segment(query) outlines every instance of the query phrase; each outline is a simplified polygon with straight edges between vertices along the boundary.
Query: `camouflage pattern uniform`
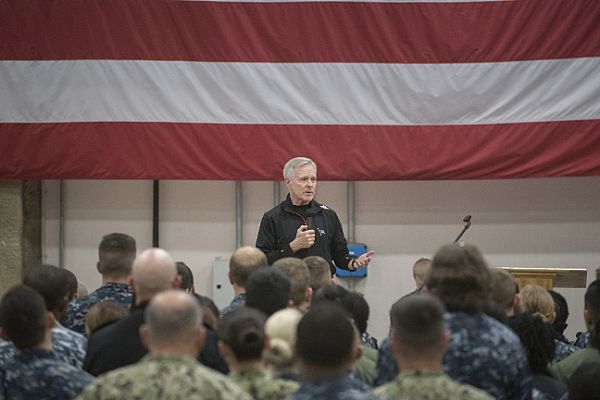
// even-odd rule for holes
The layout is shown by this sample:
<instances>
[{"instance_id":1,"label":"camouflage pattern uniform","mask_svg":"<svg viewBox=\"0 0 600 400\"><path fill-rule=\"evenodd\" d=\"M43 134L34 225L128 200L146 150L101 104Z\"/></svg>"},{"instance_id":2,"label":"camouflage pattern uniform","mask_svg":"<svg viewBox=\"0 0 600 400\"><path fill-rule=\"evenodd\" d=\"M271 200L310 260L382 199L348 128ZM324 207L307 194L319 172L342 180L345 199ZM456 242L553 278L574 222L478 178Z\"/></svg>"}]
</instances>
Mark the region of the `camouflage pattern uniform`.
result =
<instances>
[{"instance_id":1,"label":"camouflage pattern uniform","mask_svg":"<svg viewBox=\"0 0 600 400\"><path fill-rule=\"evenodd\" d=\"M386 337L383 342L379 350L376 366L375 378L373 384L376 387L392 381L398 376L399 370L392 352L391 345L391 341L389 337Z\"/></svg>"},{"instance_id":2,"label":"camouflage pattern uniform","mask_svg":"<svg viewBox=\"0 0 600 400\"><path fill-rule=\"evenodd\" d=\"M361 342L376 350L378 350L378 343L377 339L372 336L367 332L365 331L361 336Z\"/></svg>"},{"instance_id":3,"label":"camouflage pattern uniform","mask_svg":"<svg viewBox=\"0 0 600 400\"><path fill-rule=\"evenodd\" d=\"M0 367L0 399L26 400L31 399L41 400L46 399L71 399L78 395L86 385L90 384L94 378L84 371L66 363L57 357L55 353L49 350L39 349L25 349L17 352L12 360Z\"/></svg>"},{"instance_id":4,"label":"camouflage pattern uniform","mask_svg":"<svg viewBox=\"0 0 600 400\"><path fill-rule=\"evenodd\" d=\"M83 400L92 399L96 400L109 399L156 400L170 399L193 400L253 400L249 395L227 377L199 364L197 360L191 357L171 355L148 354L136 364L115 370L101 376L91 385L87 387L78 399Z\"/></svg>"},{"instance_id":5,"label":"camouflage pattern uniform","mask_svg":"<svg viewBox=\"0 0 600 400\"><path fill-rule=\"evenodd\" d=\"M334 380L321 380L307 381L303 382L297 392L289 397L288 400L379 400L362 382L348 375L342 378Z\"/></svg>"},{"instance_id":6,"label":"camouflage pattern uniform","mask_svg":"<svg viewBox=\"0 0 600 400\"><path fill-rule=\"evenodd\" d=\"M259 368L246 368L238 371L232 371L228 376L237 384L251 395L254 400L273 400L284 399L289 395L295 392L299 386L296 382L273 378L269 373Z\"/></svg>"},{"instance_id":7,"label":"camouflage pattern uniform","mask_svg":"<svg viewBox=\"0 0 600 400\"><path fill-rule=\"evenodd\" d=\"M549 369L556 378L563 382L567 382L576 369L582 364L586 362L600 363L600 352L597 348L589 347L587 348L578 350L570 356L558 363L551 363Z\"/></svg>"},{"instance_id":8,"label":"camouflage pattern uniform","mask_svg":"<svg viewBox=\"0 0 600 400\"><path fill-rule=\"evenodd\" d=\"M585 348L589 347L590 339L590 333L591 332L588 331L584 332L579 332L577 333L575 341L573 343L576 347L581 348Z\"/></svg>"},{"instance_id":9,"label":"camouflage pattern uniform","mask_svg":"<svg viewBox=\"0 0 600 400\"><path fill-rule=\"evenodd\" d=\"M78 368L82 368L87 348L87 338L80 334L72 331L56 323L52 330L53 351L60 359ZM12 343L0 340L0 367L15 357L16 350Z\"/></svg>"},{"instance_id":10,"label":"camouflage pattern uniform","mask_svg":"<svg viewBox=\"0 0 600 400\"><path fill-rule=\"evenodd\" d=\"M468 385L464 385L453 381L445 373L429 370L413 371L400 373L396 380L385 385L379 387L373 391L381 400L393 400L404 398L416 400L493 400L493 397L481 390Z\"/></svg>"},{"instance_id":11,"label":"camouflage pattern uniform","mask_svg":"<svg viewBox=\"0 0 600 400\"><path fill-rule=\"evenodd\" d=\"M554 357L552 361L554 362L558 362L566 358L570 355L576 351L580 349L572 344L564 342L555 338L555 353Z\"/></svg>"},{"instance_id":12,"label":"camouflage pattern uniform","mask_svg":"<svg viewBox=\"0 0 600 400\"><path fill-rule=\"evenodd\" d=\"M532 376L529 370L527 356L517 336L510 328L482 313L469 314L461 312L446 312L444 316L445 323L450 335L448 347L443 359L444 371L453 379L461 383L469 384L484 390L497 399L508 399L513 400L530 399L533 386Z\"/></svg>"},{"instance_id":13,"label":"camouflage pattern uniform","mask_svg":"<svg viewBox=\"0 0 600 400\"><path fill-rule=\"evenodd\" d=\"M220 311L220 317L222 317L227 314L239 308L243 305L244 305L246 298L246 294L247 293L243 292L234 297L230 304L221 310Z\"/></svg>"},{"instance_id":14,"label":"camouflage pattern uniform","mask_svg":"<svg viewBox=\"0 0 600 400\"><path fill-rule=\"evenodd\" d=\"M85 321L88 310L95 304L108 299L114 300L122 304L129 310L132 300L132 293L127 284L121 283L105 283L95 291L88 295L71 301L68 306L67 314L64 323L66 327L81 334L85 334Z\"/></svg>"}]
</instances>

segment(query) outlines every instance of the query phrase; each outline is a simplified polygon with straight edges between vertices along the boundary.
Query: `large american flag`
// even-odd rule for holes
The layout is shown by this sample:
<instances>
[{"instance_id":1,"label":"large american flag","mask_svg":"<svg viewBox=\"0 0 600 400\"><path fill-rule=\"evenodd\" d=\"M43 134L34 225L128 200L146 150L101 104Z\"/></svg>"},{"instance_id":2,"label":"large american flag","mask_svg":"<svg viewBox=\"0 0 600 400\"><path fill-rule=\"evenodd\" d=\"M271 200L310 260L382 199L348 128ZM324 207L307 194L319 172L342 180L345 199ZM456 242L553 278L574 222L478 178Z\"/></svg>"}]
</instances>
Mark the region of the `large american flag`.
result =
<instances>
[{"instance_id":1,"label":"large american flag","mask_svg":"<svg viewBox=\"0 0 600 400\"><path fill-rule=\"evenodd\" d=\"M321 180L464 179L600 175L600 0L441 1L280 1L48 0L0 0L0 178L261 179L280 179L282 162L300 154L317 160Z\"/></svg>"}]
</instances>

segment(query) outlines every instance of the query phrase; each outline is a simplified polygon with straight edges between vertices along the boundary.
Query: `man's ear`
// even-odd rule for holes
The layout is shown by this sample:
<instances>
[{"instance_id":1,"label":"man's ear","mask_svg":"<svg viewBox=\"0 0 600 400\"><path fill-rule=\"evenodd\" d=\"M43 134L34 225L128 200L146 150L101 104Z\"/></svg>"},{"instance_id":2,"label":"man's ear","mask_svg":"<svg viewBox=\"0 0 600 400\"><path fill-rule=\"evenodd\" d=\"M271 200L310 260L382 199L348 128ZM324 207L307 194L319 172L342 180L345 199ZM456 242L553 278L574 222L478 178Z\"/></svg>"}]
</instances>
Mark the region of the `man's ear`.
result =
<instances>
[{"instance_id":1,"label":"man's ear","mask_svg":"<svg viewBox=\"0 0 600 400\"><path fill-rule=\"evenodd\" d=\"M48 330L50 330L54 327L56 323L56 319L53 313L49 311L46 314L46 323Z\"/></svg>"},{"instance_id":2,"label":"man's ear","mask_svg":"<svg viewBox=\"0 0 600 400\"><path fill-rule=\"evenodd\" d=\"M146 324L142 324L139 328L139 334L141 341L142 345L147 349L149 349L149 334L148 329Z\"/></svg>"},{"instance_id":3,"label":"man's ear","mask_svg":"<svg viewBox=\"0 0 600 400\"><path fill-rule=\"evenodd\" d=\"M305 301L308 303L310 303L312 299L313 291L314 290L310 287L309 286L306 290L306 296Z\"/></svg>"},{"instance_id":4,"label":"man's ear","mask_svg":"<svg viewBox=\"0 0 600 400\"><path fill-rule=\"evenodd\" d=\"M181 287L182 282L182 278L180 275L176 275L172 283L172 288L177 289Z\"/></svg>"},{"instance_id":5,"label":"man's ear","mask_svg":"<svg viewBox=\"0 0 600 400\"><path fill-rule=\"evenodd\" d=\"M103 274L103 269L104 271L103 264L99 261L98 261L96 266L97 270L100 274Z\"/></svg>"},{"instance_id":6,"label":"man's ear","mask_svg":"<svg viewBox=\"0 0 600 400\"><path fill-rule=\"evenodd\" d=\"M232 286L234 283L231 276L231 271L228 271L227 276L229 281Z\"/></svg>"}]
</instances>

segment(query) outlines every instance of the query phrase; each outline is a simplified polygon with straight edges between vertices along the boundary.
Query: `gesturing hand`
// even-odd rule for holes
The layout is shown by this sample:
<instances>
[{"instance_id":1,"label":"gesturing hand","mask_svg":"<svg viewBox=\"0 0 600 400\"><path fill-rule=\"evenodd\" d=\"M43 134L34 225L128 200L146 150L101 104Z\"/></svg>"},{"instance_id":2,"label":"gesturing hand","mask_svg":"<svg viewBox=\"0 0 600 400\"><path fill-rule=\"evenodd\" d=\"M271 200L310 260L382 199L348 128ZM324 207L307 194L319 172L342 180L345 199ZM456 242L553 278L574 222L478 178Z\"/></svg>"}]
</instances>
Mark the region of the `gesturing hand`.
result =
<instances>
[{"instance_id":1,"label":"gesturing hand","mask_svg":"<svg viewBox=\"0 0 600 400\"><path fill-rule=\"evenodd\" d=\"M315 240L315 230L309 230L307 225L301 225L296 232L296 236L294 240L290 243L290 247L294 253L301 249L310 248L314 244Z\"/></svg>"}]
</instances>

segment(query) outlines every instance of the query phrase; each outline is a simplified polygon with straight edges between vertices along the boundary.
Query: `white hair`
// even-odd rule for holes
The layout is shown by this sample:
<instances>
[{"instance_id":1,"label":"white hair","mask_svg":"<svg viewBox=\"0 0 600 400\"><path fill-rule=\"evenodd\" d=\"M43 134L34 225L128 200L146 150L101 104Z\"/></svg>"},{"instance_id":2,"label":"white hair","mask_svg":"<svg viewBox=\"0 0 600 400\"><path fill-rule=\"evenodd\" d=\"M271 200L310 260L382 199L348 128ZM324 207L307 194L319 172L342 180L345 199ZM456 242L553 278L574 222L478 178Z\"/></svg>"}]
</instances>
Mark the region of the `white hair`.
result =
<instances>
[{"instance_id":1,"label":"white hair","mask_svg":"<svg viewBox=\"0 0 600 400\"><path fill-rule=\"evenodd\" d=\"M295 157L286 162L283 168L283 175L284 179L287 178L292 178L294 175L294 170L299 167L306 165L310 165L309 164L313 166L316 172L317 168L316 163L309 158L305 157Z\"/></svg>"}]
</instances>

